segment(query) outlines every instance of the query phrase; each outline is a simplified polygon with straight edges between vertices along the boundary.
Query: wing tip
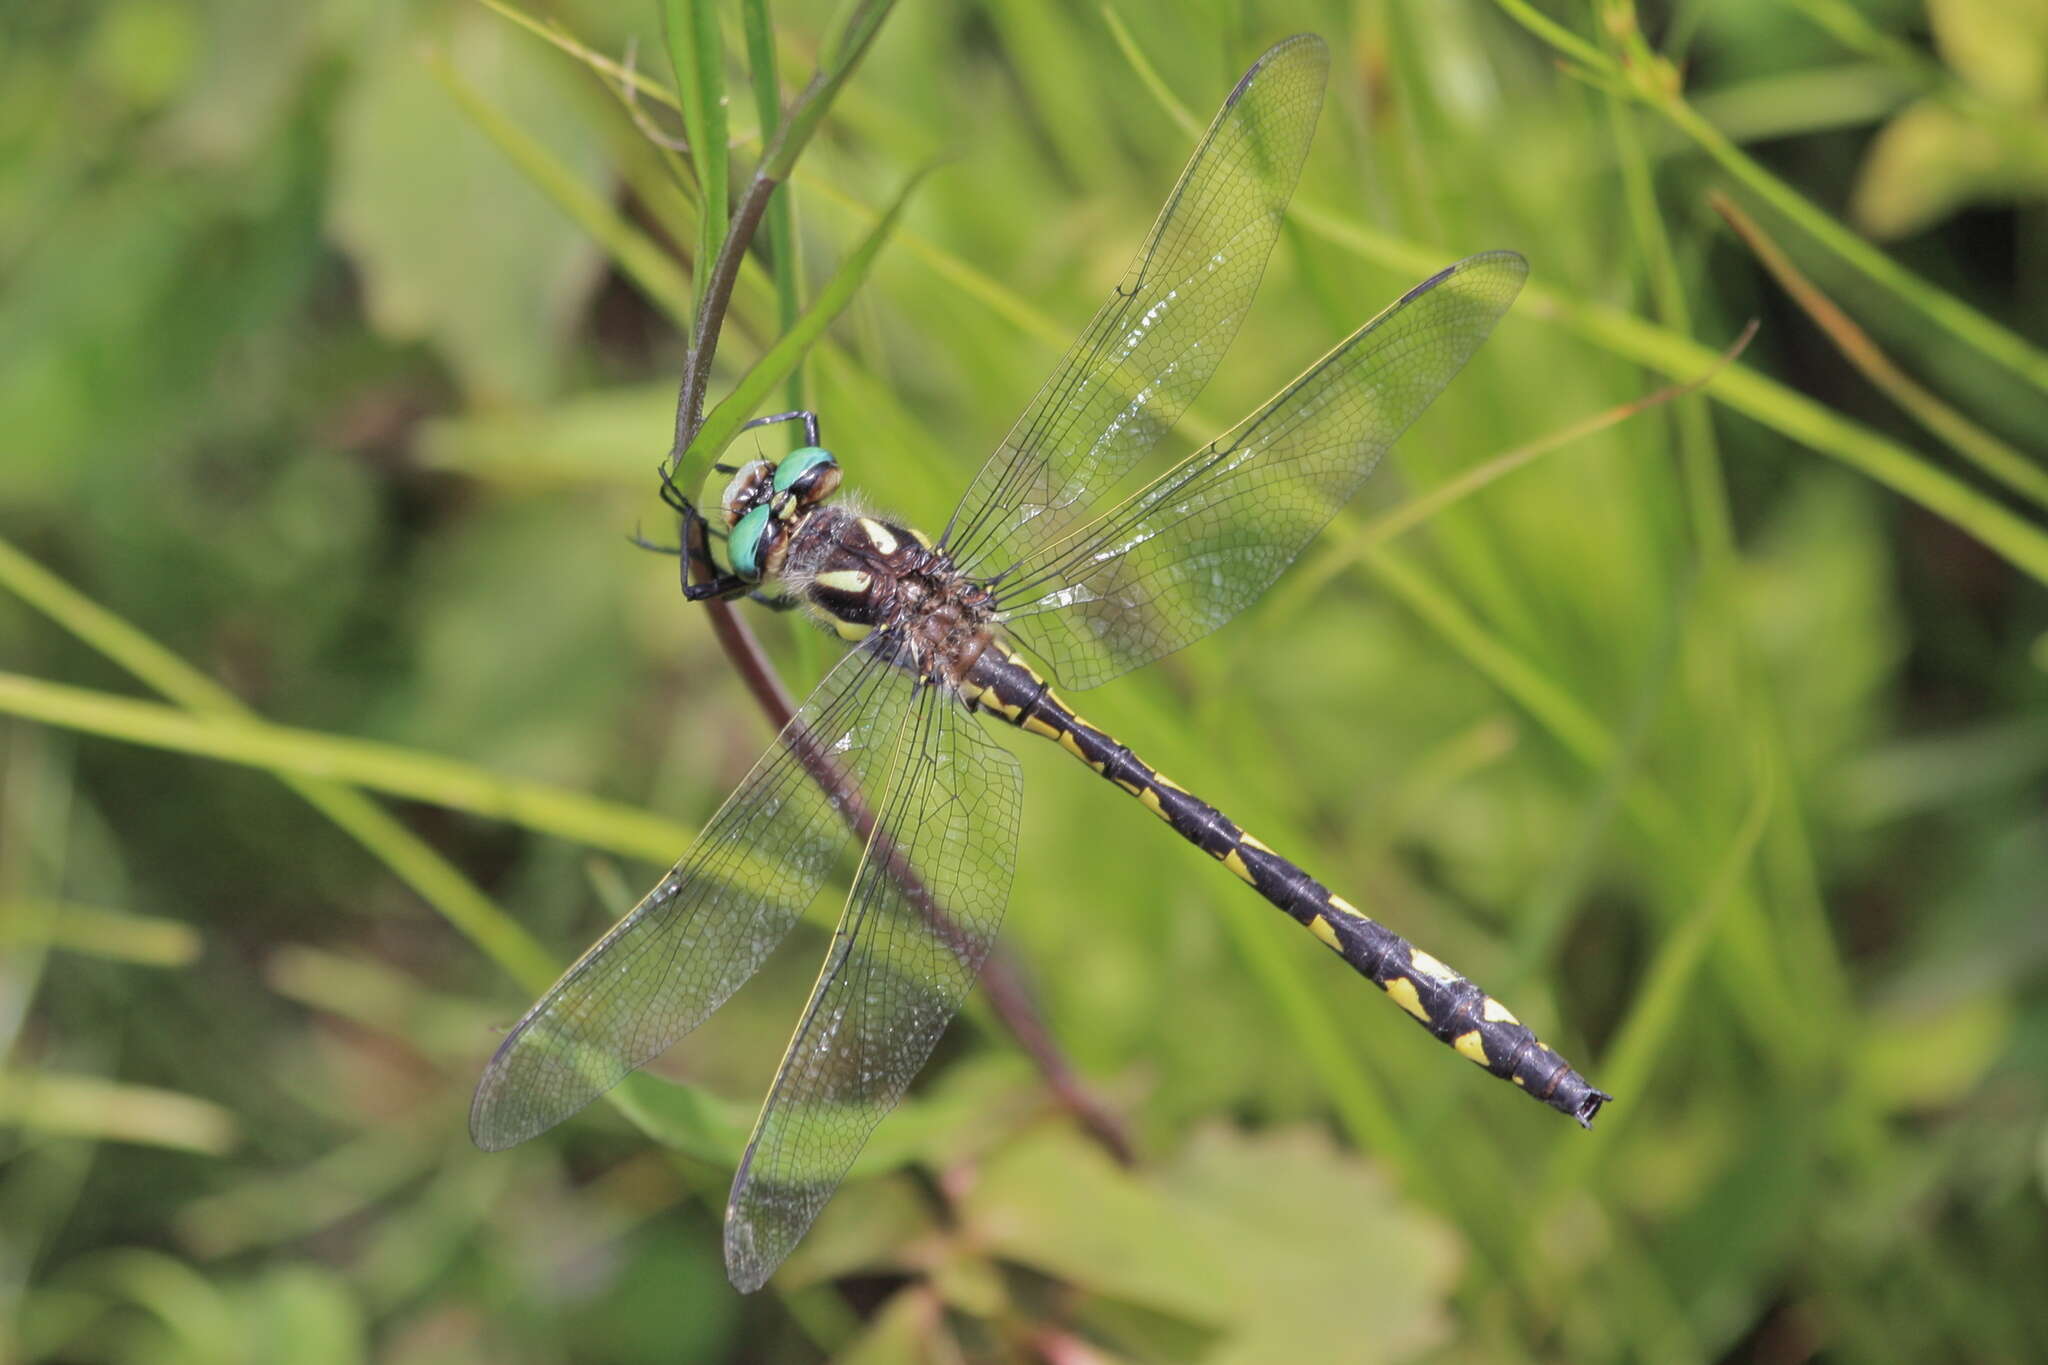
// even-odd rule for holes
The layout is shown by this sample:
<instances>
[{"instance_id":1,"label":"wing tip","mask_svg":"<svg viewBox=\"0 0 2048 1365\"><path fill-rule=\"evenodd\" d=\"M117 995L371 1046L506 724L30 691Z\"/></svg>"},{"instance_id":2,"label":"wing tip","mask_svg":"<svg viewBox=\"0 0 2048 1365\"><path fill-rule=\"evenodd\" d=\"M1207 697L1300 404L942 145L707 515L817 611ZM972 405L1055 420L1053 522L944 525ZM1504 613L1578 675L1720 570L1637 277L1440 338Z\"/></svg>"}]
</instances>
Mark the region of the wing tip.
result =
<instances>
[{"instance_id":1,"label":"wing tip","mask_svg":"<svg viewBox=\"0 0 2048 1365\"><path fill-rule=\"evenodd\" d=\"M762 1289L780 1266L780 1258L768 1262L756 1255L751 1247L741 1245L732 1235L732 1214L728 1212L724 1253L728 1280L739 1294L752 1294Z\"/></svg>"},{"instance_id":2,"label":"wing tip","mask_svg":"<svg viewBox=\"0 0 2048 1365\"><path fill-rule=\"evenodd\" d=\"M1297 51L1305 52L1318 58L1321 66L1327 69L1329 48L1326 42L1318 33L1300 32L1278 41L1258 57L1239 79L1226 98L1223 107L1226 112L1237 103L1260 73L1283 58Z\"/></svg>"},{"instance_id":3,"label":"wing tip","mask_svg":"<svg viewBox=\"0 0 2048 1365\"><path fill-rule=\"evenodd\" d=\"M1511 249L1500 248L1473 254L1446 266L1412 286L1395 302L1396 308L1406 304L1453 278L1485 267L1502 267L1514 274L1517 292L1529 273L1529 261L1520 253Z\"/></svg>"},{"instance_id":4,"label":"wing tip","mask_svg":"<svg viewBox=\"0 0 2048 1365\"><path fill-rule=\"evenodd\" d=\"M480 1150L493 1153L506 1150L534 1136L537 1131L520 1131L529 1125L507 1122L498 1102L500 1094L496 1081L498 1074L494 1057L473 1096L468 1117L468 1130L472 1143Z\"/></svg>"}]
</instances>

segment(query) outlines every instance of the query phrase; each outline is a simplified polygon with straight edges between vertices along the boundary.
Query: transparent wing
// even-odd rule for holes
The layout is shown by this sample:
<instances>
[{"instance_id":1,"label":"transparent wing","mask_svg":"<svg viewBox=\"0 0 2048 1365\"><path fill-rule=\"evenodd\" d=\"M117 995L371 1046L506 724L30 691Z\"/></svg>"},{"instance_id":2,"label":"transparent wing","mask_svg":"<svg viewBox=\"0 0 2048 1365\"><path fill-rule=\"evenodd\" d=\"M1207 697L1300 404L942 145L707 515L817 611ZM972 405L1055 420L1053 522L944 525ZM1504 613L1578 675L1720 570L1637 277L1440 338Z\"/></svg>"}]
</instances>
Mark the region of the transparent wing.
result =
<instances>
[{"instance_id":1,"label":"transparent wing","mask_svg":"<svg viewBox=\"0 0 2048 1365\"><path fill-rule=\"evenodd\" d=\"M755 972L807 907L835 863L859 849L861 836L815 778L814 767L827 763L853 788L878 792L916 689L908 676L889 664L889 637L879 634L835 666L678 863L633 911L576 962L516 1026L487 1065L473 1101L470 1133L479 1147L496 1151L538 1134L574 1113L694 1028Z\"/></svg>"},{"instance_id":2,"label":"transparent wing","mask_svg":"<svg viewBox=\"0 0 2048 1365\"><path fill-rule=\"evenodd\" d=\"M1522 256L1501 250L1467 258L1423 282L1317 362L1257 413L1117 506L1017 567L995 586L999 617L1069 688L1088 688L1187 645L1221 626L1261 594L1355 492L1390 446L1467 362L1517 295L1528 269Z\"/></svg>"},{"instance_id":3,"label":"transparent wing","mask_svg":"<svg viewBox=\"0 0 2048 1365\"><path fill-rule=\"evenodd\" d=\"M1063 536L1092 504L1111 495L1205 386L1223 357L1255 295L1315 126L1328 66L1328 49L1315 35L1299 35L1272 47L1239 81L1193 155L1128 273L970 484L942 539L958 565L988 575Z\"/></svg>"},{"instance_id":4,"label":"transparent wing","mask_svg":"<svg viewBox=\"0 0 2048 1365\"><path fill-rule=\"evenodd\" d=\"M996 936L1014 870L1020 780L1016 758L995 743L945 688L928 687L902 720L903 740L878 821L821 974L770 1091L734 1183L725 1226L730 1279L744 1292L760 1287L808 1229L883 1116L898 1102L969 990Z\"/></svg>"}]
</instances>

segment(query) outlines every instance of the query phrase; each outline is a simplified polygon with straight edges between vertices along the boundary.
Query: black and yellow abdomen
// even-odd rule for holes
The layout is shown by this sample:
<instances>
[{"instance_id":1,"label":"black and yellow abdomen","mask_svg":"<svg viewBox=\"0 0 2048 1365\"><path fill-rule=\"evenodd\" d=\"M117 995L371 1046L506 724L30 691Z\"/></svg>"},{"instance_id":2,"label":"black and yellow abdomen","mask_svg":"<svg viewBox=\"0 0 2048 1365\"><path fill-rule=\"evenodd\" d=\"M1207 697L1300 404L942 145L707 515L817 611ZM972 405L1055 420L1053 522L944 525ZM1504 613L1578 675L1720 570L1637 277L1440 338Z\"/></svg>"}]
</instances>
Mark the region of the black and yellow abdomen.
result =
<instances>
[{"instance_id":1,"label":"black and yellow abdomen","mask_svg":"<svg viewBox=\"0 0 2048 1365\"><path fill-rule=\"evenodd\" d=\"M1587 1126L1610 1096L1597 1090L1496 1000L1454 970L1369 917L1217 810L1144 763L1133 751L1076 715L1022 659L997 641L983 652L962 680L960 690L969 703L1027 731L1052 740L1144 805L1183 837L1212 856L1378 986L1434 1036L1473 1062Z\"/></svg>"}]
</instances>

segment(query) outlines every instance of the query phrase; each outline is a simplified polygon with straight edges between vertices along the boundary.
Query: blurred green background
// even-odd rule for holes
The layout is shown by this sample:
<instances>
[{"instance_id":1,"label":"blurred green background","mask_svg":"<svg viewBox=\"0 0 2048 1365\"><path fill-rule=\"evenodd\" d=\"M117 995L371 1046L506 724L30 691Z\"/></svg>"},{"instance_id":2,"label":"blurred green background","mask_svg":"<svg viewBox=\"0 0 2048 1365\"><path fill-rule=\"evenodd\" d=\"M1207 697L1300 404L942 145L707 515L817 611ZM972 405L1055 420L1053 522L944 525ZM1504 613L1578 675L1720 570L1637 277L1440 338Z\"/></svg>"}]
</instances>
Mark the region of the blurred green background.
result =
<instances>
[{"instance_id":1,"label":"blurred green background","mask_svg":"<svg viewBox=\"0 0 2048 1365\"><path fill-rule=\"evenodd\" d=\"M813 299L917 169L939 163L794 384L872 500L932 527L1128 261L1208 114L1257 52L1292 30L1323 32L1337 59L1316 145L1257 310L1184 433L1220 430L1420 276L1474 249L1522 250L1533 284L1493 340L1270 598L1218 636L1084 699L1089 714L1367 909L1485 984L1618 1098L1589 1135L1450 1056L1321 948L1047 745L1021 740L1029 804L1004 949L1087 1086L1129 1122L1143 1159L1121 1171L1064 1116L979 996L798 1255L759 1297L726 1287L717 1237L734 1152L814 973L831 906L660 1073L525 1148L485 1157L465 1137L467 1095L502 1028L686 843L770 736L664 561L624 537L670 534L652 471L668 444L698 237L696 195L603 76L537 27L672 85L658 6L126 0L6 9L0 34L0 1359L132 1362L2022 1360L2048 1354L2048 599L2048 233L2048 11L2002 0L1678 2L1475 0L902 4L847 84L789 186L796 247L780 278ZM786 94L811 75L833 5L723 6L733 159L759 154L747 18L768 18ZM711 395L719 398L784 328L771 270L743 275ZM793 686L815 679L834 648L799 622L749 613ZM1756 342L1700 392L1639 411L1622 405L1703 375L1753 316ZM1756 224L1748 243L1709 204L1718 191ZM677 131L657 93L639 120Z\"/></svg>"}]
</instances>

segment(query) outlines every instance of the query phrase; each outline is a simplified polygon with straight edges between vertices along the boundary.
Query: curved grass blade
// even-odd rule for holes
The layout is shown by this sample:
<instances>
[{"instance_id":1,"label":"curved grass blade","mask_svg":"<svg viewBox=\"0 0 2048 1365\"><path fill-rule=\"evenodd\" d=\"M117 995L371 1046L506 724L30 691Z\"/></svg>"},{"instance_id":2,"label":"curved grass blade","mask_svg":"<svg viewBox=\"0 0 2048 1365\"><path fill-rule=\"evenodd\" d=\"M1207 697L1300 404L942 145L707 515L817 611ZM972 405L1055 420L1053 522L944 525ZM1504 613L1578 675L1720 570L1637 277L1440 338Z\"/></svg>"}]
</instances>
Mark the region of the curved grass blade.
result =
<instances>
[{"instance_id":1,"label":"curved grass blade","mask_svg":"<svg viewBox=\"0 0 2048 1365\"><path fill-rule=\"evenodd\" d=\"M341 782L277 770L279 780L352 837L497 965L522 982L545 981L553 965L536 941L450 862L365 794ZM0 538L0 583L57 625L161 695L199 717L249 718L252 712L237 696L134 626L69 585Z\"/></svg>"},{"instance_id":2,"label":"curved grass blade","mask_svg":"<svg viewBox=\"0 0 2048 1365\"><path fill-rule=\"evenodd\" d=\"M676 80L680 111L699 192L699 229L693 287L694 306L701 310L710 281L711 265L723 246L730 219L730 167L719 6L694 0L665 0L662 9L664 35Z\"/></svg>"},{"instance_id":3,"label":"curved grass blade","mask_svg":"<svg viewBox=\"0 0 2048 1365\"><path fill-rule=\"evenodd\" d=\"M1808 235L1817 246L1892 294L1929 325L2041 392L2048 392L2048 351L1896 261L1756 160L1710 122L1684 97L1677 67L1649 50L1632 4L1620 4L1604 29L1626 49L1620 59L1597 49L1541 15L1525 0L1494 0L1503 12L1557 49L1579 60L1598 87L1624 96L1662 116L1749 192Z\"/></svg>"},{"instance_id":4,"label":"curved grass blade","mask_svg":"<svg viewBox=\"0 0 2048 1365\"><path fill-rule=\"evenodd\" d=\"M588 232L609 257L671 320L680 324L687 318L692 290L684 274L659 244L581 183L545 147L488 102L438 54L425 57L429 70L486 135L510 157L546 197Z\"/></svg>"},{"instance_id":5,"label":"curved grass blade","mask_svg":"<svg viewBox=\"0 0 2048 1365\"><path fill-rule=\"evenodd\" d=\"M1974 422L1906 372L1848 313L1805 275L1768 233L1726 195L1710 190L1707 202L1734 230L1769 273L1852 366L1930 432L1991 477L2041 507L2048 507L2048 471Z\"/></svg>"},{"instance_id":6,"label":"curved grass blade","mask_svg":"<svg viewBox=\"0 0 2048 1365\"><path fill-rule=\"evenodd\" d=\"M688 839L690 831L678 822L622 804L597 799L532 780L512 778L452 759L400 746L278 725L262 719L225 714L207 718L176 707L0 671L0 712L107 738L266 770L283 778L330 779L492 818L633 857L662 858Z\"/></svg>"},{"instance_id":7,"label":"curved grass blade","mask_svg":"<svg viewBox=\"0 0 2048 1365\"><path fill-rule=\"evenodd\" d=\"M708 464L710 457L725 447L743 424L791 372L853 298L894 229L914 189L927 172L920 172L906 183L888 209L794 324L770 347L723 399L707 414L694 440L678 461L677 482L691 487L697 460Z\"/></svg>"}]
</instances>

